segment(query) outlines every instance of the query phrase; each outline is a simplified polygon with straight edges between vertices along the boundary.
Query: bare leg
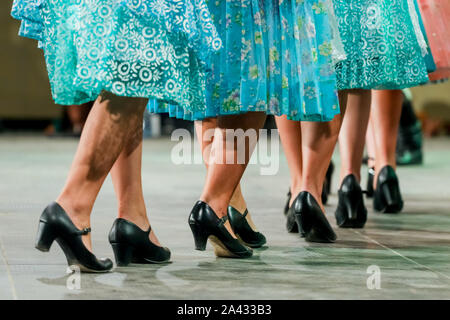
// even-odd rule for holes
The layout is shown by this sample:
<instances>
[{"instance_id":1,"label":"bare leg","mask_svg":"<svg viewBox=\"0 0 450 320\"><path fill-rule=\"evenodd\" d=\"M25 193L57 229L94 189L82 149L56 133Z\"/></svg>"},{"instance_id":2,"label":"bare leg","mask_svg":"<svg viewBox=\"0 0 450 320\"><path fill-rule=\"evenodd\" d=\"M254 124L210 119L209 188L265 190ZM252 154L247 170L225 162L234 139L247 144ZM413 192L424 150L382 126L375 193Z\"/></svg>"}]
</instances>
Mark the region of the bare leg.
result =
<instances>
[{"instance_id":1,"label":"bare leg","mask_svg":"<svg viewBox=\"0 0 450 320\"><path fill-rule=\"evenodd\" d=\"M112 179L118 201L118 217L132 222L143 230L149 230L150 224L147 215L146 207L143 194L141 173L142 163L142 124L136 130L136 139L140 140L138 147L133 150L129 150L127 145L116 161L111 171ZM156 245L161 246L152 228L149 239Z\"/></svg>"},{"instance_id":2,"label":"bare leg","mask_svg":"<svg viewBox=\"0 0 450 320\"><path fill-rule=\"evenodd\" d=\"M396 169L396 149L397 137L403 101L404 98L401 90L373 90L372 97L372 106L371 118L373 129L376 149L375 160L375 172L376 170L375 182L377 179L377 174L384 166L389 165Z\"/></svg>"},{"instance_id":3,"label":"bare leg","mask_svg":"<svg viewBox=\"0 0 450 320\"><path fill-rule=\"evenodd\" d=\"M365 134L367 131L370 113L371 95L371 90L349 90L347 105L345 115L339 137L339 143L341 163L341 169L340 176L341 182L347 175L354 174L359 182L361 179L361 168L365 142Z\"/></svg>"},{"instance_id":4,"label":"bare leg","mask_svg":"<svg viewBox=\"0 0 450 320\"><path fill-rule=\"evenodd\" d=\"M241 164L237 163L237 144L235 143L231 149L227 144L227 130L234 129L232 130L241 129L245 131L252 129L256 130L256 135L263 126L267 115L263 113L249 113L243 115L219 117L215 137L213 141L212 150L213 161L210 161L206 181L201 198L201 200L209 204L219 217L224 217L227 213L227 209L233 194L241 179L256 144L250 146L250 143L245 143L245 163ZM228 221L225 225L230 233L234 235ZM226 163L226 158L231 156L234 160L233 163Z\"/></svg>"},{"instance_id":5,"label":"bare leg","mask_svg":"<svg viewBox=\"0 0 450 320\"><path fill-rule=\"evenodd\" d=\"M140 142L135 135L135 131L130 129L142 124L143 112L147 103L147 99L118 97L105 92L96 101L87 119L65 186L56 201L63 207L75 225L80 229L90 227L90 214L99 191L108 173L126 146L129 153L139 146ZM83 236L83 241L88 249L91 249L90 236Z\"/></svg>"},{"instance_id":6,"label":"bare leg","mask_svg":"<svg viewBox=\"0 0 450 320\"><path fill-rule=\"evenodd\" d=\"M284 152L287 160L290 173L291 182L290 183L290 190L293 196L291 198L291 204L295 199L295 195L301 190L302 176L302 153L301 147L302 143L301 128L301 122L288 120L286 116L280 116L275 118Z\"/></svg>"},{"instance_id":7,"label":"bare leg","mask_svg":"<svg viewBox=\"0 0 450 320\"><path fill-rule=\"evenodd\" d=\"M372 120L370 120L369 123L366 136L366 148L368 159L368 167L371 168L375 167L375 157L376 149L375 144L374 131L373 127ZM370 119L372 118L370 115Z\"/></svg>"},{"instance_id":8,"label":"bare leg","mask_svg":"<svg viewBox=\"0 0 450 320\"><path fill-rule=\"evenodd\" d=\"M200 140L202 155L208 172L211 156L211 150L214 137L207 133L212 132L218 127L218 118L209 118L202 121L195 121L195 127L196 131L199 142ZM247 208L246 202L243 196L240 182L234 191L231 199L229 205L236 209L239 213L244 213ZM257 230L249 212L246 217L246 219L249 224L255 232Z\"/></svg>"},{"instance_id":9,"label":"bare leg","mask_svg":"<svg viewBox=\"0 0 450 320\"><path fill-rule=\"evenodd\" d=\"M347 99L347 91L342 91L339 95L341 107L341 115L337 116L333 121L324 123L316 122L304 122L290 121L284 116L276 118L277 125L285 154L287 159L291 177L291 191L292 195L290 205L292 204L298 194L302 191L307 191L311 193L321 205L323 210L323 205L321 202L321 194L325 177L337 139L341 125Z\"/></svg>"},{"instance_id":10,"label":"bare leg","mask_svg":"<svg viewBox=\"0 0 450 320\"><path fill-rule=\"evenodd\" d=\"M293 190L293 194L297 195L300 191L307 191L315 198L324 212L321 196L325 175L332 157L333 152L336 145L344 114L347 100L347 91L341 91L340 96L341 114L337 116L331 122L304 122L301 124L302 140L302 186L300 190Z\"/></svg>"}]
</instances>

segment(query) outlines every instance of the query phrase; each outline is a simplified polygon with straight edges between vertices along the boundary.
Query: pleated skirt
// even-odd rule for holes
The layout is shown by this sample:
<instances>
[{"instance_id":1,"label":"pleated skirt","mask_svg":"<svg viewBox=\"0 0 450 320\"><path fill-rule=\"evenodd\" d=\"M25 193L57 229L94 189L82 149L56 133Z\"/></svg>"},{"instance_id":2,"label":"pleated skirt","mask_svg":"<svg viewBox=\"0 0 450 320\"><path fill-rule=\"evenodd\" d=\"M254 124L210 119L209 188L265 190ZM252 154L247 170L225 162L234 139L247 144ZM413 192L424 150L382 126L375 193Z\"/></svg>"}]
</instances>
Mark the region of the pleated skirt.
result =
<instances>
[{"instance_id":1,"label":"pleated skirt","mask_svg":"<svg viewBox=\"0 0 450 320\"><path fill-rule=\"evenodd\" d=\"M336 69L339 89L401 89L411 87L429 82L428 73L433 67L433 63L427 55L425 39L421 39L420 21L414 15L414 3L410 0L360 0L356 1L342 0L333 0L335 12L338 20L340 35L348 58L338 63Z\"/></svg>"},{"instance_id":2,"label":"pleated skirt","mask_svg":"<svg viewBox=\"0 0 450 320\"><path fill-rule=\"evenodd\" d=\"M223 44L222 49L212 55L211 68L207 76L206 85L206 109L189 112L177 105L163 104L153 101L148 105L151 112L168 112L171 116L191 120L199 120L210 117L240 114L251 112L263 112L273 115L286 115L290 120L305 121L331 121L340 111L337 94L335 63L345 55L339 48L339 39L337 27L333 28L333 8L330 1L304 0L267 1L257 0L224 0L207 2L215 25Z\"/></svg>"},{"instance_id":3,"label":"pleated skirt","mask_svg":"<svg viewBox=\"0 0 450 320\"><path fill-rule=\"evenodd\" d=\"M44 51L53 97L57 104L66 105L76 105L95 100L102 91L108 91L119 96L148 98L175 104L188 111L205 109L206 74L212 53L221 48L221 41L214 26L207 5L203 0L14 0L12 16L22 21L20 35L37 40Z\"/></svg>"}]
</instances>

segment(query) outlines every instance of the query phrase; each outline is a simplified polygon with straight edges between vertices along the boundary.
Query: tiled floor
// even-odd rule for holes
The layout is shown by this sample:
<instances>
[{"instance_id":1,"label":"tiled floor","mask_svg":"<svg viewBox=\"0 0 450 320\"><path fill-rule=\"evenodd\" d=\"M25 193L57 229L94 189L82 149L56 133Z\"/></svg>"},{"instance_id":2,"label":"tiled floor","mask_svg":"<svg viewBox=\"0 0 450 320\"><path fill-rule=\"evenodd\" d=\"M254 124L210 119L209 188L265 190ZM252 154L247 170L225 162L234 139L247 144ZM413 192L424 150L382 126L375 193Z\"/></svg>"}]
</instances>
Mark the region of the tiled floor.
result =
<instances>
[{"instance_id":1,"label":"tiled floor","mask_svg":"<svg viewBox=\"0 0 450 320\"><path fill-rule=\"evenodd\" d=\"M17 137L4 135L0 138L0 299L88 299L92 298L143 299L328 299L395 299L450 298L450 140L440 139L426 142L426 164L421 167L400 168L399 174L406 204L404 212L399 215L384 215L373 213L372 204L368 200L369 220L364 230L336 229L339 239L334 245L307 244L296 235L286 233L282 211L288 184L288 173L285 161L281 156L279 173L275 176L260 176L258 166L250 166L243 180L243 186L250 210L259 228L268 237L268 247L260 250L249 260L216 259L210 249L205 252L194 251L192 238L186 219L192 206L199 195L204 179L203 165L174 165L170 160L171 143L166 140L146 140L144 148L144 189L153 225L162 243L172 249L173 263L161 266L134 266L130 268L116 268L112 273L100 275L81 275L79 290L71 290L67 283L78 283L66 274L65 258L56 244L47 255L33 248L38 216L47 203L55 198L63 184L76 147L76 141L26 136ZM94 252L99 256L114 256L107 240L107 234L115 216L116 204L111 183L108 179L99 197L92 216ZM335 227L334 208L336 204L337 172L333 184L333 194L327 207L327 216ZM380 289L370 289L367 282L376 270L380 271ZM339 158L337 154L334 161L338 164Z\"/></svg>"}]
</instances>

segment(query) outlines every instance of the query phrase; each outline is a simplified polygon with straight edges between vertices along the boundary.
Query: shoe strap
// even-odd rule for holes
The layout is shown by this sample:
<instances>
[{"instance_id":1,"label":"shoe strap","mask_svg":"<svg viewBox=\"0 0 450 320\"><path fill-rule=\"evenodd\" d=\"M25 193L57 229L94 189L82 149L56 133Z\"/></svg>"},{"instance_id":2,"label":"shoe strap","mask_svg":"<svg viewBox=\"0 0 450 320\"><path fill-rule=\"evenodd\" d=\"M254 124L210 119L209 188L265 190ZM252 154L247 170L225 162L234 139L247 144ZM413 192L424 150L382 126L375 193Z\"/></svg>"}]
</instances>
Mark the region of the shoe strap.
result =
<instances>
[{"instance_id":1,"label":"shoe strap","mask_svg":"<svg viewBox=\"0 0 450 320\"><path fill-rule=\"evenodd\" d=\"M227 215L223 216L223 217L219 219L219 224L217 225L221 226L223 225L227 222L228 218L228 215Z\"/></svg>"},{"instance_id":2,"label":"shoe strap","mask_svg":"<svg viewBox=\"0 0 450 320\"><path fill-rule=\"evenodd\" d=\"M244 217L242 218L246 218L246 216L247 216L249 212L247 208L242 216Z\"/></svg>"},{"instance_id":3,"label":"shoe strap","mask_svg":"<svg viewBox=\"0 0 450 320\"><path fill-rule=\"evenodd\" d=\"M85 228L76 232L77 235L87 235L91 232L91 228L89 227L87 228Z\"/></svg>"}]
</instances>

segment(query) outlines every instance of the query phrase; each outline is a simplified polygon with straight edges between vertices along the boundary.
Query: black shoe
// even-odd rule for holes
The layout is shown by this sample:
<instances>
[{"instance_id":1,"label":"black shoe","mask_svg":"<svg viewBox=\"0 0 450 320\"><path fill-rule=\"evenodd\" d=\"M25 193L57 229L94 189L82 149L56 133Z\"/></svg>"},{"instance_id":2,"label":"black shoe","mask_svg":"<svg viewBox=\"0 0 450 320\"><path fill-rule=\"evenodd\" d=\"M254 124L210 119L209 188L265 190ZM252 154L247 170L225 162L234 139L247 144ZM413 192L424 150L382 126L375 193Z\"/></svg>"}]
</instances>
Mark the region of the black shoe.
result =
<instances>
[{"instance_id":1,"label":"black shoe","mask_svg":"<svg viewBox=\"0 0 450 320\"><path fill-rule=\"evenodd\" d=\"M113 249L117 265L120 266L126 266L131 263L142 264L150 264L165 263L170 260L171 253L169 249L164 247L158 246L150 241L149 236L151 230L151 226L146 232L133 223L121 218L115 219L115 221L109 234L109 241Z\"/></svg>"},{"instance_id":2,"label":"black shoe","mask_svg":"<svg viewBox=\"0 0 450 320\"><path fill-rule=\"evenodd\" d=\"M399 213L403 208L403 203L402 196L400 191L399 182L395 170L390 166L385 166L380 172L378 176L376 187L374 194L374 198L373 202L374 208L377 211L385 213Z\"/></svg>"},{"instance_id":3,"label":"black shoe","mask_svg":"<svg viewBox=\"0 0 450 320\"><path fill-rule=\"evenodd\" d=\"M335 241L337 237L317 202L309 192L303 191L298 195L290 209L288 215L294 216L301 235L304 235L306 241L311 242L331 243Z\"/></svg>"},{"instance_id":4,"label":"black shoe","mask_svg":"<svg viewBox=\"0 0 450 320\"><path fill-rule=\"evenodd\" d=\"M372 198L374 195L374 186L373 188L374 183L375 171L374 167L370 167L368 171L368 177L367 182L366 195L368 198Z\"/></svg>"},{"instance_id":5,"label":"black shoe","mask_svg":"<svg viewBox=\"0 0 450 320\"><path fill-rule=\"evenodd\" d=\"M286 217L287 215L289 210L290 202L292 195L290 189L289 190L287 194L287 199L283 212Z\"/></svg>"},{"instance_id":6,"label":"black shoe","mask_svg":"<svg viewBox=\"0 0 450 320\"><path fill-rule=\"evenodd\" d=\"M266 239L264 235L259 232L255 232L251 227L247 221L246 217L248 214L248 209L245 210L244 215L231 206L228 206L228 217L232 228L237 237L247 246L251 248L259 248L266 244Z\"/></svg>"},{"instance_id":7,"label":"black shoe","mask_svg":"<svg viewBox=\"0 0 450 320\"><path fill-rule=\"evenodd\" d=\"M331 189L332 177L334 170L334 165L332 161L331 160L329 167L328 167L325 179L323 186L321 198L322 198L322 202L325 206L327 204L329 196L331 193Z\"/></svg>"},{"instance_id":8,"label":"black shoe","mask_svg":"<svg viewBox=\"0 0 450 320\"><path fill-rule=\"evenodd\" d=\"M228 219L228 216L224 216L223 218L219 218L210 206L206 203L202 201L198 201L193 208L189 217L189 224L193 234L195 242L196 250L204 251L206 248L207 240L209 239L214 247L215 253L218 257L243 258L247 258L251 257L253 253L252 249L245 246L237 239L234 238L228 231L224 225Z\"/></svg>"},{"instance_id":9,"label":"black shoe","mask_svg":"<svg viewBox=\"0 0 450 320\"><path fill-rule=\"evenodd\" d=\"M69 266L78 266L82 272L98 273L111 271L113 264L110 259L98 259L87 249L82 241L82 236L92 232L90 228L79 230L73 223L62 207L58 203L53 202L44 210L40 218L36 243L35 247L39 250L47 253L55 239L62 249L66 257Z\"/></svg>"},{"instance_id":10,"label":"black shoe","mask_svg":"<svg viewBox=\"0 0 450 320\"><path fill-rule=\"evenodd\" d=\"M338 192L338 199L339 197L337 208L335 214L337 225L342 228L363 228L367 220L367 210L364 204L363 192L355 176L352 174L345 177Z\"/></svg>"}]
</instances>

